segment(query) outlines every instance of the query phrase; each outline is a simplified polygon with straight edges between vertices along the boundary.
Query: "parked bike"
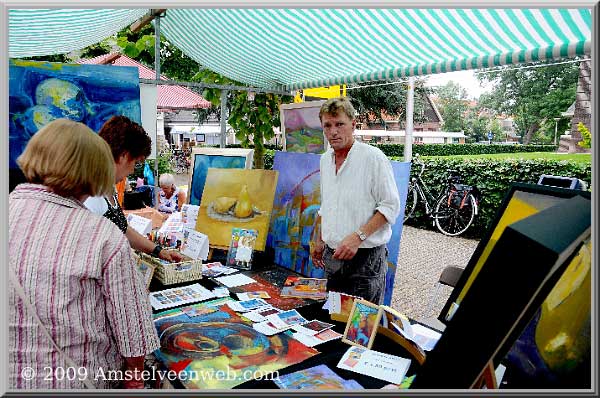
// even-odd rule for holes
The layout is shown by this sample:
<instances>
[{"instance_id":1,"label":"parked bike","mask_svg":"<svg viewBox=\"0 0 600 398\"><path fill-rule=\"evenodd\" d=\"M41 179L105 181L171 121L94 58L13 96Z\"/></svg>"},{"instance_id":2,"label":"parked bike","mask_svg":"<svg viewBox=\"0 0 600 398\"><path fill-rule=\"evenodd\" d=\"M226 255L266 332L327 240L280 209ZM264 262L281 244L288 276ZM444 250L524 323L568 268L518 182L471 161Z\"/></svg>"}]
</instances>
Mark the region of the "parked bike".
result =
<instances>
[{"instance_id":1,"label":"parked bike","mask_svg":"<svg viewBox=\"0 0 600 398\"><path fill-rule=\"evenodd\" d=\"M188 173L191 165L191 159L189 151L181 150L176 150L173 151L171 158L171 167L177 174Z\"/></svg>"},{"instance_id":2,"label":"parked bike","mask_svg":"<svg viewBox=\"0 0 600 398\"><path fill-rule=\"evenodd\" d=\"M410 180L405 210L405 221L413 216L419 202L423 202L425 209L425 214L430 217L439 231L448 236L457 236L463 233L470 227L478 213L481 194L477 187L462 184L462 177L454 170L448 170L447 186L435 197L421 178L426 167L417 153L412 161L412 166L420 166L420 172Z\"/></svg>"}]
</instances>

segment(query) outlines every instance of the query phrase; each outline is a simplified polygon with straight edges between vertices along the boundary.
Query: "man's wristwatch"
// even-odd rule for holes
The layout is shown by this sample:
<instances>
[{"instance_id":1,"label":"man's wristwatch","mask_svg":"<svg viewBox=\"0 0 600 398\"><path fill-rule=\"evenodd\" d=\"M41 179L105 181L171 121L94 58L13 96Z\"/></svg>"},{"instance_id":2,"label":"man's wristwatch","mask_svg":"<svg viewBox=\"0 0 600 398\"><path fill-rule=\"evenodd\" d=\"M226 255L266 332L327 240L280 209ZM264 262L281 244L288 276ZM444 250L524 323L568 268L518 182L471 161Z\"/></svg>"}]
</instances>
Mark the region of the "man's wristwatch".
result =
<instances>
[{"instance_id":1,"label":"man's wristwatch","mask_svg":"<svg viewBox=\"0 0 600 398\"><path fill-rule=\"evenodd\" d=\"M355 232L359 237L361 241L363 241L367 239L367 235L362 231L359 229L358 228Z\"/></svg>"},{"instance_id":2,"label":"man's wristwatch","mask_svg":"<svg viewBox=\"0 0 600 398\"><path fill-rule=\"evenodd\" d=\"M157 244L154 248L151 254L153 256L158 258L159 257L159 253L163 250L163 247Z\"/></svg>"}]
</instances>

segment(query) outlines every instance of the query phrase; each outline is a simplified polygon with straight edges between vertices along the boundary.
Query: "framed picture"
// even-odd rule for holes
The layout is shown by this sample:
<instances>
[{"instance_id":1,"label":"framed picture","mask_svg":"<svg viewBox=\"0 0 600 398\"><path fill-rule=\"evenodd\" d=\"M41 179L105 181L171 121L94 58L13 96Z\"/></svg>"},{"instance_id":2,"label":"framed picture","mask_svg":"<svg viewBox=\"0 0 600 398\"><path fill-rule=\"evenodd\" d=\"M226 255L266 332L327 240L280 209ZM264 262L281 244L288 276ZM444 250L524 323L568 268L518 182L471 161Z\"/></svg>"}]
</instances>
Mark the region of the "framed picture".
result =
<instances>
[{"instance_id":1,"label":"framed picture","mask_svg":"<svg viewBox=\"0 0 600 398\"><path fill-rule=\"evenodd\" d=\"M543 210L565 201L575 196L581 196L587 198L591 197L589 192L531 184L519 183L513 183L509 189L491 226L481 240L463 272L456 286L452 291L439 316L441 322L446 323L450 320L462 301L479 273L482 269L498 240L508 225L538 213Z\"/></svg>"},{"instance_id":2,"label":"framed picture","mask_svg":"<svg viewBox=\"0 0 600 398\"><path fill-rule=\"evenodd\" d=\"M544 328L535 340L540 354L547 355L544 366L553 367L560 363L566 371L573 362L571 355L575 346L586 346L584 342L577 341L581 330L585 328L589 307L578 308L576 303L591 302L591 295L567 304L570 293L575 293L577 284L566 283L557 294L554 290L581 251L591 235L591 200L578 195L528 217L507 225L450 321L440 339L417 374L412 388L476 388L488 369L494 368L539 312L540 306L550 301L555 308L565 306L562 311L578 313L583 310L575 328L568 333L570 325L562 325L559 313L545 318ZM579 357L590 356L590 350L578 353ZM571 388L591 388L583 383ZM572 276L567 279L572 282L578 280ZM592 370L588 368L588 381ZM461 366L456 366L459 357Z\"/></svg>"},{"instance_id":3,"label":"framed picture","mask_svg":"<svg viewBox=\"0 0 600 398\"><path fill-rule=\"evenodd\" d=\"M188 203L194 205L200 205L209 168L236 169L251 169L253 164L253 158L254 150L241 148L228 148L196 147L192 149L191 158L191 168L190 179L188 185Z\"/></svg>"},{"instance_id":4,"label":"framed picture","mask_svg":"<svg viewBox=\"0 0 600 398\"><path fill-rule=\"evenodd\" d=\"M380 320L381 314L379 310L379 306L362 299L357 299L354 302L342 339L342 341L352 345L361 346L370 349L373 343Z\"/></svg>"},{"instance_id":5,"label":"framed picture","mask_svg":"<svg viewBox=\"0 0 600 398\"><path fill-rule=\"evenodd\" d=\"M281 121L284 151L292 152L315 153L319 154L324 152L329 147L325 138L319 117L320 106L326 101L324 100L299 103L285 104L280 105L280 115Z\"/></svg>"},{"instance_id":6,"label":"framed picture","mask_svg":"<svg viewBox=\"0 0 600 398\"><path fill-rule=\"evenodd\" d=\"M141 273L144 283L147 289L148 289L150 284L156 267L154 264L147 262L142 259L138 257L137 266L138 271Z\"/></svg>"},{"instance_id":7,"label":"framed picture","mask_svg":"<svg viewBox=\"0 0 600 398\"><path fill-rule=\"evenodd\" d=\"M226 266L247 270L251 269L252 260L254 248L259 233L255 230L250 230L239 228L233 228L232 231L231 241L227 256Z\"/></svg>"}]
</instances>

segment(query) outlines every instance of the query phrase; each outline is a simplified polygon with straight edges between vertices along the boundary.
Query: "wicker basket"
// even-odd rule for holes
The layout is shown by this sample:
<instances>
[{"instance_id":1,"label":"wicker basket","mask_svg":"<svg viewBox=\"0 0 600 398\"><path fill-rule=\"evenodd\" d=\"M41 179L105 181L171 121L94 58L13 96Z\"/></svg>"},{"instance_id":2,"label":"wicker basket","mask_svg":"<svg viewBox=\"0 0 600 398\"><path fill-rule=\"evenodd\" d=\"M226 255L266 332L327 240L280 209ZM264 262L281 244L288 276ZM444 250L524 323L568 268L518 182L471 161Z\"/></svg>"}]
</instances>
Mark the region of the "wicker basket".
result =
<instances>
[{"instance_id":1,"label":"wicker basket","mask_svg":"<svg viewBox=\"0 0 600 398\"><path fill-rule=\"evenodd\" d=\"M142 258L147 259L157 266L153 276L164 285L169 285L191 281L202 279L202 260L194 260L185 256L186 260L176 263L170 263L148 255L146 254L141 254Z\"/></svg>"}]
</instances>

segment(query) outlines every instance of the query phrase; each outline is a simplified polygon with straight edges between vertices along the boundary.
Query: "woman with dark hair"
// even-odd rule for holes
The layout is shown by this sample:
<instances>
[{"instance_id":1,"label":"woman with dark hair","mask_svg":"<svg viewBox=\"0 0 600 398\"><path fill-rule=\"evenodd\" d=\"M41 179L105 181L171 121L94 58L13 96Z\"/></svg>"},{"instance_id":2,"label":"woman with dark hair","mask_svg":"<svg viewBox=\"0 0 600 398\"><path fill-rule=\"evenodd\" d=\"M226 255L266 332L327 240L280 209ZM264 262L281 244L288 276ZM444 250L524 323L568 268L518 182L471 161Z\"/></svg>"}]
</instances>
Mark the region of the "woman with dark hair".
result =
<instances>
[{"instance_id":1,"label":"woman with dark hair","mask_svg":"<svg viewBox=\"0 0 600 398\"><path fill-rule=\"evenodd\" d=\"M49 123L34 135L17 161L29 183L17 185L9 197L9 280L12 287L9 291L9 384L14 389L61 389L114 387L109 380L95 377L99 369L106 373L124 371L138 376L124 382L124 388L143 388L142 372L144 357L159 348L159 341L153 324L145 286L136 269L130 246L114 224L89 212L82 203L88 196L110 194L114 183L114 164L109 146L84 124L65 119L58 119ZM73 366L77 377L48 377L47 369L66 371Z\"/></svg>"},{"instance_id":2,"label":"woman with dark hair","mask_svg":"<svg viewBox=\"0 0 600 398\"><path fill-rule=\"evenodd\" d=\"M98 134L109 144L114 160L115 184L134 172L136 163L142 163L151 152L151 140L141 125L124 116L114 116L103 125ZM168 261L176 262L184 260L181 254L175 251L163 249L160 245L155 244L132 228L128 228L127 220L119 204L116 192L109 196L99 197L91 197L83 204L96 214L102 215L114 222L125 235L134 249Z\"/></svg>"}]
</instances>

